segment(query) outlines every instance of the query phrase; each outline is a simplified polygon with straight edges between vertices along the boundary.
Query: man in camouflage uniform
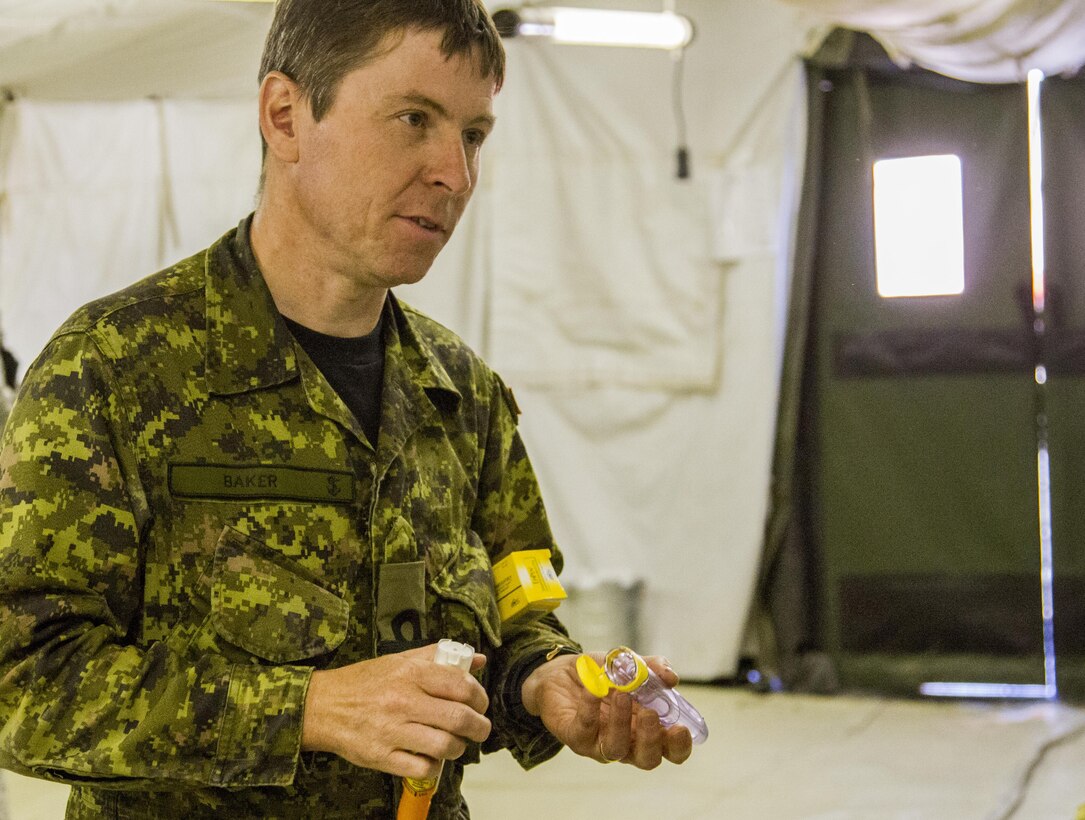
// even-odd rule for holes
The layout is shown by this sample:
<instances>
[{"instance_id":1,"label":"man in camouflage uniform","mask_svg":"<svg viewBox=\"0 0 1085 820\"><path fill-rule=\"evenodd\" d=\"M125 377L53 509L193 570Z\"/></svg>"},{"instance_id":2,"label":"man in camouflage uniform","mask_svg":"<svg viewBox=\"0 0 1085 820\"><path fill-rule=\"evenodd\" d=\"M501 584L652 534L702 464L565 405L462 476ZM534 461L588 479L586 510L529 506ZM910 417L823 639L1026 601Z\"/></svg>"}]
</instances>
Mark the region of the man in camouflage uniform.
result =
<instances>
[{"instance_id":1,"label":"man in camouflage uniform","mask_svg":"<svg viewBox=\"0 0 1085 820\"><path fill-rule=\"evenodd\" d=\"M390 287L419 280L451 233L477 180L479 147L494 123L490 106L503 76L503 50L480 0L350 0L333 4L279 0L261 71L260 124L265 143L265 179L257 211L206 251L80 310L59 329L28 373L5 430L0 468L0 764L20 772L74 784L67 817L391 817L402 776L432 777L445 765L431 818L467 817L460 791L463 768L483 751L507 748L525 768L553 756L562 744L597 760L623 759L644 769L689 755L688 732L661 729L653 713L634 709L626 695L599 703L580 687L572 667L578 649L553 615L513 626L499 621L491 572L493 562L516 549L550 548L560 566L532 470L516 428L516 404L500 379L451 332L394 299ZM432 663L434 641L445 636L478 648L471 675ZM346 373L320 350L348 355L360 338L380 353Z\"/></svg>"}]
</instances>

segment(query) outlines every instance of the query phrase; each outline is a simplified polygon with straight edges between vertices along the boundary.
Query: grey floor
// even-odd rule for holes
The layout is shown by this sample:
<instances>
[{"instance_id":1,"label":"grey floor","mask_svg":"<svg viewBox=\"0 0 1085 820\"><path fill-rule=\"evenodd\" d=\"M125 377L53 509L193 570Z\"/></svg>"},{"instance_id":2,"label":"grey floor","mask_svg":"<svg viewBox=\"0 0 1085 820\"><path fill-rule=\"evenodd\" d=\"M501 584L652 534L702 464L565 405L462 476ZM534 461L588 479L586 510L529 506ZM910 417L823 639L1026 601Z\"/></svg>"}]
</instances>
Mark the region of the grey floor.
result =
<instances>
[{"instance_id":1,"label":"grey floor","mask_svg":"<svg viewBox=\"0 0 1085 820\"><path fill-rule=\"evenodd\" d=\"M531 772L522 772L507 754L492 755L468 774L466 790L475 820L522 820L644 818L675 820L1010 820L1076 820L1085 802L1085 710L1052 703L999 704L891 700L848 696L816 697L787 694L762 695L743 690L687 685L681 690L704 713L712 733L687 764L643 772L621 765L603 766L565 752ZM8 820L57 820L63 816L66 788L4 772Z\"/></svg>"}]
</instances>

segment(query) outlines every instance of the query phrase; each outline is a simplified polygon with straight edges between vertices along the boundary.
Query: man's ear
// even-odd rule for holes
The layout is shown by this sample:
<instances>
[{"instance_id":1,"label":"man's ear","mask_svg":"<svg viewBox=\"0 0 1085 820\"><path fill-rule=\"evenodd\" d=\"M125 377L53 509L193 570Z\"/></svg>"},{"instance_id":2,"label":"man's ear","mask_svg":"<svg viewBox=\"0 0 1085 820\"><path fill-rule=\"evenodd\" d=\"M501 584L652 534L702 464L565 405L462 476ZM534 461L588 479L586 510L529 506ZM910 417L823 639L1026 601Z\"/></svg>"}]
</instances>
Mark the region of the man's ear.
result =
<instances>
[{"instance_id":1,"label":"man's ear","mask_svg":"<svg viewBox=\"0 0 1085 820\"><path fill-rule=\"evenodd\" d=\"M259 123L262 135L268 147L268 153L283 162L292 163L298 160L298 119L303 113L305 102L302 98L298 84L281 72L274 71L268 73L261 83L259 94Z\"/></svg>"}]
</instances>

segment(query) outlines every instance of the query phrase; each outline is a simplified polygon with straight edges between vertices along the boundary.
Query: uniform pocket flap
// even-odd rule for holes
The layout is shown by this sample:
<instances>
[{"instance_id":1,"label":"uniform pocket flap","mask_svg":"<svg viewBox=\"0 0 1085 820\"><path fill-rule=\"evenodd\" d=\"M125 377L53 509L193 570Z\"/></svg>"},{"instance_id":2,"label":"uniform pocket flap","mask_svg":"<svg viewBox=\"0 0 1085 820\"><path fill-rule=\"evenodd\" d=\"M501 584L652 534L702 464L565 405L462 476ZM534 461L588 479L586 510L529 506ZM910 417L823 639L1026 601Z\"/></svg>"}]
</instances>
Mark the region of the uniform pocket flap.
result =
<instances>
[{"instance_id":1,"label":"uniform pocket flap","mask_svg":"<svg viewBox=\"0 0 1085 820\"><path fill-rule=\"evenodd\" d=\"M496 647L501 645L501 623L497 604L490 559L478 536L468 529L466 539L458 545L453 545L441 566L433 568L430 586L439 597L454 600L466 605L476 617L486 638Z\"/></svg>"},{"instance_id":2,"label":"uniform pocket flap","mask_svg":"<svg viewBox=\"0 0 1085 820\"><path fill-rule=\"evenodd\" d=\"M285 564L288 559L261 543L228 527L220 538L216 552L211 597L212 620L218 633L232 643L261 658L278 663L297 661L325 654L335 649L346 639L349 623L349 605L341 597L306 578Z\"/></svg>"}]
</instances>

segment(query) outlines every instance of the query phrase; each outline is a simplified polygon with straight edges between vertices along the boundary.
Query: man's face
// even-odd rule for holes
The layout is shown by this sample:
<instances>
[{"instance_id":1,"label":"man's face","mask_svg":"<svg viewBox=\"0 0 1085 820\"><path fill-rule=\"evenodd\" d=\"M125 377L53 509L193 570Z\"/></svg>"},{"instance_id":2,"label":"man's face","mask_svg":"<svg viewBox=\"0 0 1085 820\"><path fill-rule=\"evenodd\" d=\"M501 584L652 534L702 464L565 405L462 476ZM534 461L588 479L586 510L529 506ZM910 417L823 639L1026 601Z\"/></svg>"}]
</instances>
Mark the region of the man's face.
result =
<instances>
[{"instance_id":1,"label":"man's face","mask_svg":"<svg viewBox=\"0 0 1085 820\"><path fill-rule=\"evenodd\" d=\"M450 236L472 194L478 177L480 146L493 126L494 79L480 75L476 60L468 54L446 58L440 51L441 33L411 29L386 41L392 47L343 78L332 106L321 122L314 122L306 109L297 120L299 157L292 170L296 203L316 246L307 250L323 265L349 277L356 284L383 287L415 282L423 277Z\"/></svg>"}]
</instances>

